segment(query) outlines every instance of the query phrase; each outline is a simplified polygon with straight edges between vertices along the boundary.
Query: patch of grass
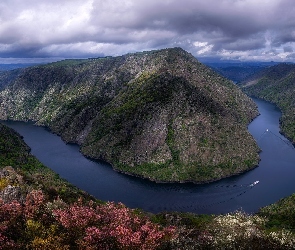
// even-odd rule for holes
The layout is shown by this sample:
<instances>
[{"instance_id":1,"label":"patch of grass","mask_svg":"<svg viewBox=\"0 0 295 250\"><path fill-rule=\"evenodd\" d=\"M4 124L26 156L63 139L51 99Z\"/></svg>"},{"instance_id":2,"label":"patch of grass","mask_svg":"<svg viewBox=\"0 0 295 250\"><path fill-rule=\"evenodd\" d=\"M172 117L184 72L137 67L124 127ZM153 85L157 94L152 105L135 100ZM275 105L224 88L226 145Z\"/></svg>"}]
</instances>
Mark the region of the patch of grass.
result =
<instances>
[{"instance_id":1,"label":"patch of grass","mask_svg":"<svg viewBox=\"0 0 295 250\"><path fill-rule=\"evenodd\" d=\"M173 213L163 213L155 214L151 216L151 221L155 223L159 224L163 226L173 225L177 226L184 225L190 228L195 228L202 229L202 230L206 228L208 224L212 222L215 217L214 215L199 214L187 213L175 212L171 212Z\"/></svg>"}]
</instances>

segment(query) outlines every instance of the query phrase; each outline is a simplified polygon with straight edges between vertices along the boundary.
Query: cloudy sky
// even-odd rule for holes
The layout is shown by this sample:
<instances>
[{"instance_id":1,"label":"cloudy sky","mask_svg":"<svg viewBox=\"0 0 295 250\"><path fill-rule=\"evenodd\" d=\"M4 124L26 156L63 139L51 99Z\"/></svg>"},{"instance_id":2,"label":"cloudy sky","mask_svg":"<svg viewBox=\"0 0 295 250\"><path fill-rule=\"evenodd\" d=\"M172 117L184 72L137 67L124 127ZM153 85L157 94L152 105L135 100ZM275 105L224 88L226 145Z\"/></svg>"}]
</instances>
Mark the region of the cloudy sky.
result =
<instances>
[{"instance_id":1,"label":"cloudy sky","mask_svg":"<svg viewBox=\"0 0 295 250\"><path fill-rule=\"evenodd\" d=\"M110 55L114 56L132 52L172 47L181 47L200 59L213 58L241 60L278 61L295 61L295 0L290 0L0 0L0 62L14 62L52 60L56 60L60 58L83 58L105 56Z\"/></svg>"}]
</instances>

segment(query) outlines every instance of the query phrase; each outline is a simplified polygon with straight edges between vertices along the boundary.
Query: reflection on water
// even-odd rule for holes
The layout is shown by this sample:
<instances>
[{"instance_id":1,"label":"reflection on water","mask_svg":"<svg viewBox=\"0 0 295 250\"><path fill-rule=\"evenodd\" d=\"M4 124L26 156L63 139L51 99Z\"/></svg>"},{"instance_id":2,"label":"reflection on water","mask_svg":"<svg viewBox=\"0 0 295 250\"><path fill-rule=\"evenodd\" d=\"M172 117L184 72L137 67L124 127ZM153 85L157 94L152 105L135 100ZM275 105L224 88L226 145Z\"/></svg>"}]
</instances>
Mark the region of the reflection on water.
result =
<instances>
[{"instance_id":1,"label":"reflection on water","mask_svg":"<svg viewBox=\"0 0 295 250\"><path fill-rule=\"evenodd\" d=\"M151 212L172 211L183 211L201 213L225 213L239 209L243 209L247 212L255 212L262 206L267 205L295 192L295 151L286 138L279 134L279 124L280 112L274 105L260 100L255 99L261 115L249 125L249 130L262 150L259 167L241 175L228 178L213 183L200 185L188 184L159 184L115 172L108 164L94 162L82 156L77 145L66 144L57 136L40 127L33 126L32 124L20 122L2 122L20 133L24 138L25 142L32 148L32 153L42 162L73 184L102 200L110 200L123 203L130 207L138 207Z\"/></svg>"}]
</instances>

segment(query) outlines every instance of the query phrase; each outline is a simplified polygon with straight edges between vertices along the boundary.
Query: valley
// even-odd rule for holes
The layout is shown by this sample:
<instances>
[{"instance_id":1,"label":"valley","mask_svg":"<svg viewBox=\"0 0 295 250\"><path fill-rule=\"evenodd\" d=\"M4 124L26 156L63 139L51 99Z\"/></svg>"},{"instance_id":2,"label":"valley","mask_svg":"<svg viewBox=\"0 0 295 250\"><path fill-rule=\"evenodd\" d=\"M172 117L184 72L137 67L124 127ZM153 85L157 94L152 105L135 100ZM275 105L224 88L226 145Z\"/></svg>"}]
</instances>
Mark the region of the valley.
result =
<instances>
[{"instance_id":1,"label":"valley","mask_svg":"<svg viewBox=\"0 0 295 250\"><path fill-rule=\"evenodd\" d=\"M281 127L281 132L287 137L288 137L293 144L295 143L295 78L295 64L280 64L275 66L270 67L248 78L248 79L241 83L242 88L247 94L258 97L276 104L282 111L283 115L282 115L280 127Z\"/></svg>"}]
</instances>

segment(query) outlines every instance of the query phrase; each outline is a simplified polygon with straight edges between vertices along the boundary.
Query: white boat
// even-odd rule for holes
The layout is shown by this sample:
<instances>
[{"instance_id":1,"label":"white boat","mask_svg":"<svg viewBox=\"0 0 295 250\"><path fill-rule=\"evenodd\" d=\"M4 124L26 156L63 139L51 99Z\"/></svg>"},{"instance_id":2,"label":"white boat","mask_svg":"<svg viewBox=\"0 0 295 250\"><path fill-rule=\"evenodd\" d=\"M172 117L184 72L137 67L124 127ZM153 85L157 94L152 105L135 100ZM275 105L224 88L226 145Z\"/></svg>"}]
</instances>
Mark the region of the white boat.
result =
<instances>
[{"instance_id":1,"label":"white boat","mask_svg":"<svg viewBox=\"0 0 295 250\"><path fill-rule=\"evenodd\" d=\"M260 182L258 181L253 182L255 183L250 184L250 187L252 187Z\"/></svg>"}]
</instances>

